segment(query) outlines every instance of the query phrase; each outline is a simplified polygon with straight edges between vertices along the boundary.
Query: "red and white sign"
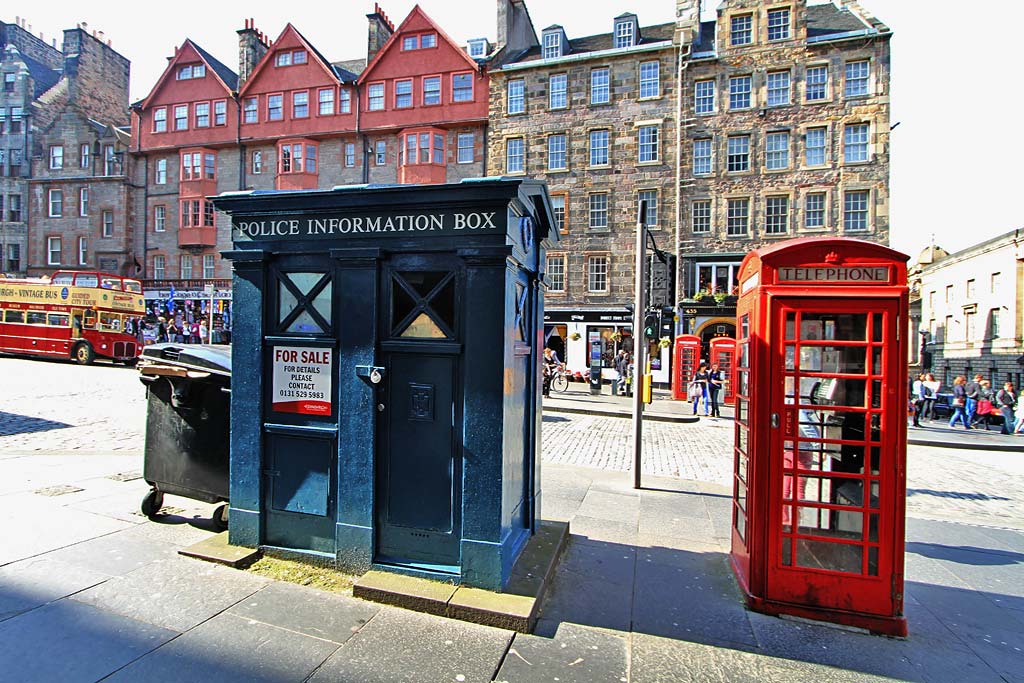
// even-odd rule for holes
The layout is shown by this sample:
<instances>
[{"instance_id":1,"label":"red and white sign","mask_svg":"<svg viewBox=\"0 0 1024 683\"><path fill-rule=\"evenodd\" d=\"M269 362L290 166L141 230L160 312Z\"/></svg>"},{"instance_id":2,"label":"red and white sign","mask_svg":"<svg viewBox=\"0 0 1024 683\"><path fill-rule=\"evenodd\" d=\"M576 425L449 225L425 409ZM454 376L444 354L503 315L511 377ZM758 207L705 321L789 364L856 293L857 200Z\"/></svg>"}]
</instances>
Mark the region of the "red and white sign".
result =
<instances>
[{"instance_id":1,"label":"red and white sign","mask_svg":"<svg viewBox=\"0 0 1024 683\"><path fill-rule=\"evenodd\" d=\"M273 388L272 409L277 412L319 415L330 415L332 410L331 397L331 374L333 354L332 349L292 347L274 347L273 352Z\"/></svg>"}]
</instances>

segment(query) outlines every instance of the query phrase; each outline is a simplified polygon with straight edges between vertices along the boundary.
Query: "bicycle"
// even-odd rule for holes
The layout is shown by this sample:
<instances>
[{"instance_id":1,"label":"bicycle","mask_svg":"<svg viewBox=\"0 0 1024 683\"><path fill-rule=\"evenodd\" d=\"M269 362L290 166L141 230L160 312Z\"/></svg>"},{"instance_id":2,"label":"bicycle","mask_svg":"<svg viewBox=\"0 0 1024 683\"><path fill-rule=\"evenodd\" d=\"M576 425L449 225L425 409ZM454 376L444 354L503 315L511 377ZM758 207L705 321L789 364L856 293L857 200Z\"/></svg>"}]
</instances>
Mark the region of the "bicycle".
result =
<instances>
[{"instance_id":1,"label":"bicycle","mask_svg":"<svg viewBox=\"0 0 1024 683\"><path fill-rule=\"evenodd\" d=\"M568 388L569 384L565 369L564 364L559 363L555 368L552 375L550 385L551 389L560 392L565 392Z\"/></svg>"}]
</instances>

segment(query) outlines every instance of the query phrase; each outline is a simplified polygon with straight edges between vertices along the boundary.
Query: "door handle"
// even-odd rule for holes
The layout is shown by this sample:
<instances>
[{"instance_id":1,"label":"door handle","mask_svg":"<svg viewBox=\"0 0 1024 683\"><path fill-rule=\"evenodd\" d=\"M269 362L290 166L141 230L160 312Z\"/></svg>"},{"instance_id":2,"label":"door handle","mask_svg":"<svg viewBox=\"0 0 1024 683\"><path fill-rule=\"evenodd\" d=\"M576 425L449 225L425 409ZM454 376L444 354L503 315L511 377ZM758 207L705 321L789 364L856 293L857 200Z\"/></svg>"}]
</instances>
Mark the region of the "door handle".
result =
<instances>
[{"instance_id":1,"label":"door handle","mask_svg":"<svg viewBox=\"0 0 1024 683\"><path fill-rule=\"evenodd\" d=\"M383 412L385 409L385 407L383 403L379 403L378 405L377 403L377 411L379 412Z\"/></svg>"},{"instance_id":2,"label":"door handle","mask_svg":"<svg viewBox=\"0 0 1024 683\"><path fill-rule=\"evenodd\" d=\"M770 417L770 425L772 429L777 429L779 425L779 413L772 413Z\"/></svg>"}]
</instances>

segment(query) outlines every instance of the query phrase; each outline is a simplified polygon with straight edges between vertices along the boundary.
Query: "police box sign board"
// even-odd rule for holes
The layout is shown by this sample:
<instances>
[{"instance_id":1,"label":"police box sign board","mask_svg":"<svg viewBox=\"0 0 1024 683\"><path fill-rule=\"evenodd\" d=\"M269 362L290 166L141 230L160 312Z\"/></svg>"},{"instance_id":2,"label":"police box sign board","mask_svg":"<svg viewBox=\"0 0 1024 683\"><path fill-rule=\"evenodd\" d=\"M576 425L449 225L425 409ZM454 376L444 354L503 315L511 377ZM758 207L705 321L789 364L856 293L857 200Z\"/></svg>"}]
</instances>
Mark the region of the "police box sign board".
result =
<instances>
[{"instance_id":1,"label":"police box sign board","mask_svg":"<svg viewBox=\"0 0 1024 683\"><path fill-rule=\"evenodd\" d=\"M234 218L232 228L233 240L241 241L314 240L318 239L426 236L449 236L503 233L507 226L507 215L498 211L462 211L440 210L417 213L377 213L312 216L308 215L288 216L270 216Z\"/></svg>"},{"instance_id":2,"label":"police box sign board","mask_svg":"<svg viewBox=\"0 0 1024 683\"><path fill-rule=\"evenodd\" d=\"M777 271L777 282L799 282L871 284L890 284L890 269L886 266L846 267L836 266L824 266L822 267L780 267Z\"/></svg>"},{"instance_id":3,"label":"police box sign board","mask_svg":"<svg viewBox=\"0 0 1024 683\"><path fill-rule=\"evenodd\" d=\"M328 416L332 413L331 385L331 374L333 354L332 349L277 346L273 348L272 371L273 381L272 410L277 412Z\"/></svg>"}]
</instances>

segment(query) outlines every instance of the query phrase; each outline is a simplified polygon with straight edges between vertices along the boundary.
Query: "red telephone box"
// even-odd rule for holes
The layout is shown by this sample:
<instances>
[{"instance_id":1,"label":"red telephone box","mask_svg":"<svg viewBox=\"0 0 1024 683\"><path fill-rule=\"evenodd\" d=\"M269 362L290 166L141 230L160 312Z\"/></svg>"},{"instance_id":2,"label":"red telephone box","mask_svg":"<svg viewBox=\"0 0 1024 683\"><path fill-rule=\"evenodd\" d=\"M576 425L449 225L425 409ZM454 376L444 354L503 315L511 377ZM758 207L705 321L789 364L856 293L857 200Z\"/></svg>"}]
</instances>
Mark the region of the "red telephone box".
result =
<instances>
[{"instance_id":1,"label":"red telephone box","mask_svg":"<svg viewBox=\"0 0 1024 683\"><path fill-rule=\"evenodd\" d=\"M905 513L908 294L905 255L876 244L841 238L800 238L749 253L741 266L738 304L733 517L731 562L750 607L758 611L826 620L891 635L907 635L903 605Z\"/></svg>"},{"instance_id":2,"label":"red telephone box","mask_svg":"<svg viewBox=\"0 0 1024 683\"><path fill-rule=\"evenodd\" d=\"M733 405L735 398L734 366L736 342L734 338L724 337L718 337L710 340L710 366L718 364L722 379L722 403L726 405Z\"/></svg>"},{"instance_id":3,"label":"red telephone box","mask_svg":"<svg viewBox=\"0 0 1024 683\"><path fill-rule=\"evenodd\" d=\"M688 400L688 386L699 368L701 348L701 341L699 337L694 335L680 335L676 337L673 352L672 391L674 400Z\"/></svg>"}]
</instances>

